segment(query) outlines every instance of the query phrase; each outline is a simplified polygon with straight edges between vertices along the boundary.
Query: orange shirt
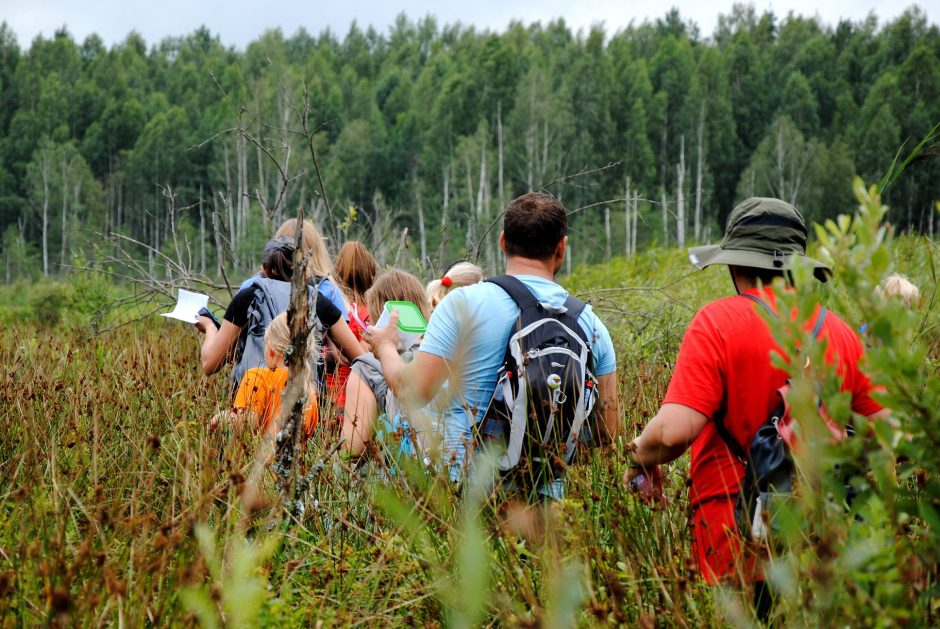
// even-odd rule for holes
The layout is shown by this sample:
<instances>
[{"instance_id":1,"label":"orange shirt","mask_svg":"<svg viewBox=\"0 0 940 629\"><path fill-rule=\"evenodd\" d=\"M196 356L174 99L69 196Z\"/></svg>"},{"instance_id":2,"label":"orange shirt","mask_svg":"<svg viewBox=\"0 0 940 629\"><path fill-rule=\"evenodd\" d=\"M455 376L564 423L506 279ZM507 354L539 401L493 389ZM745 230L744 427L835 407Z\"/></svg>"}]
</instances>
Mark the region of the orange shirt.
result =
<instances>
[{"instance_id":1,"label":"orange shirt","mask_svg":"<svg viewBox=\"0 0 940 629\"><path fill-rule=\"evenodd\" d=\"M281 397L287 383L288 373L287 369L253 368L246 372L238 389L233 407L235 410L246 409L253 411L260 416L259 429L264 432L273 434L275 423L271 421L279 416L281 405ZM310 399L305 415L304 428L304 434L308 437L312 435L317 425L319 413L316 399Z\"/></svg>"}]
</instances>

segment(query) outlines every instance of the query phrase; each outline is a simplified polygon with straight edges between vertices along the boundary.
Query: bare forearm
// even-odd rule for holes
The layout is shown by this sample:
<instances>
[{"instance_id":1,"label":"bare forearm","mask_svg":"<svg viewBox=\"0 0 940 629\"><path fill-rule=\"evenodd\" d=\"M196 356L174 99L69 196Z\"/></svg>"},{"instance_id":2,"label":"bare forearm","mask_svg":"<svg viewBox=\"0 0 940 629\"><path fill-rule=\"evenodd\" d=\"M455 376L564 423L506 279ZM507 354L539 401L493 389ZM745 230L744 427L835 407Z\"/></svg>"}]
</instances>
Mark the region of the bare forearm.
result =
<instances>
[{"instance_id":1,"label":"bare forearm","mask_svg":"<svg viewBox=\"0 0 940 629\"><path fill-rule=\"evenodd\" d=\"M645 430L634 442L635 449L632 453L632 459L637 464L645 467L658 465L670 462L680 457L685 451L687 447L683 445L677 445L669 446L665 444L653 434L647 435Z\"/></svg>"},{"instance_id":2,"label":"bare forearm","mask_svg":"<svg viewBox=\"0 0 940 629\"><path fill-rule=\"evenodd\" d=\"M621 422L620 407L616 389L616 373L598 377L598 406L595 424L594 429L597 440L605 445L614 442L620 433Z\"/></svg>"},{"instance_id":3,"label":"bare forearm","mask_svg":"<svg viewBox=\"0 0 940 629\"><path fill-rule=\"evenodd\" d=\"M215 338L219 332L213 326L209 326L206 330L200 354L201 364L205 374L210 375L218 371L223 361L219 358L218 353L214 349Z\"/></svg>"},{"instance_id":4,"label":"bare forearm","mask_svg":"<svg viewBox=\"0 0 940 629\"><path fill-rule=\"evenodd\" d=\"M632 458L637 465L652 466L670 462L681 456L696 439L709 420L705 415L691 408L678 404L664 404L638 437L633 441Z\"/></svg>"}]
</instances>

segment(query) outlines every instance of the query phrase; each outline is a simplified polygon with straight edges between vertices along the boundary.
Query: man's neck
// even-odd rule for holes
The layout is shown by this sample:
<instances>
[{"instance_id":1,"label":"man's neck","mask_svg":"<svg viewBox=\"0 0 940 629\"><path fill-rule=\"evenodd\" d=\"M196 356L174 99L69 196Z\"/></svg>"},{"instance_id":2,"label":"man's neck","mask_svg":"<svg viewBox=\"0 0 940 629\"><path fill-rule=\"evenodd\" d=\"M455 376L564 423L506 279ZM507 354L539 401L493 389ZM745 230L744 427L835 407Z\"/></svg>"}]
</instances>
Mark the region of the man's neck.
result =
<instances>
[{"instance_id":1,"label":"man's neck","mask_svg":"<svg viewBox=\"0 0 940 629\"><path fill-rule=\"evenodd\" d=\"M517 256L507 257L506 270L506 274L511 275L527 275L534 276L554 281L554 265L552 259L544 260L536 260Z\"/></svg>"}]
</instances>

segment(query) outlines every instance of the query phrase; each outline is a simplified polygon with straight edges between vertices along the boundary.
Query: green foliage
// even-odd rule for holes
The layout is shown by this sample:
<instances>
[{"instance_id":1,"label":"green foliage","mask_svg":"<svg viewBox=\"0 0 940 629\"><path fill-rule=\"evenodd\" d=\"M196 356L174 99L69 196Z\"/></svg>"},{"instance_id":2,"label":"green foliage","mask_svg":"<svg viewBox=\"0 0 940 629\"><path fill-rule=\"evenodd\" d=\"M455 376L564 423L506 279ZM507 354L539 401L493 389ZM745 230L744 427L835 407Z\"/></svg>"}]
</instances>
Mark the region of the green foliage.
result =
<instances>
[{"instance_id":1,"label":"green foliage","mask_svg":"<svg viewBox=\"0 0 940 629\"><path fill-rule=\"evenodd\" d=\"M354 27L345 35L265 32L242 51L228 48L206 28L149 45L137 34L107 49L95 35L78 44L64 29L21 50L6 26L0 41L0 234L13 227L20 238L4 239L0 259L17 260L27 250L40 252L44 275L61 275L73 254L95 259L92 249L111 233L122 233L163 253L181 219L201 228L186 241L234 277L255 271L257 244L298 207L305 207L334 246L344 233L370 242L386 263L428 265L416 251L421 240L435 268L469 255L495 270L495 244L479 238L508 200L528 189L544 188L564 199L583 245L572 249L576 263L599 262L608 248L602 208L619 206L627 178L640 199L639 249L675 238L679 195L684 196L687 231L696 240L714 239L741 193L779 189L779 166L770 158L782 120L789 120L786 139L805 148L785 182L800 178L797 203L819 221L852 210L851 190L830 184L858 173L870 181L883 173L899 143L925 134L940 118L940 34L915 7L889 23L844 21L834 26L793 14L781 18L741 6L722 16L710 39L677 12L609 34L598 28L575 34L562 22L510 25L504 32L480 32L426 18L412 23L404 15L388 33ZM940 177L940 166L928 150L897 185L883 191L900 228L932 233L936 228L931 183ZM4 282L30 276L29 268L6 264ZM610 250L625 250L625 230L611 229ZM351 205L364 220L351 231L343 218ZM171 271L148 259L147 272L161 277ZM664 195L670 230L663 235L660 206ZM321 191L310 149L316 153L325 191ZM681 192L678 168L682 148L686 156Z\"/></svg>"},{"instance_id":2,"label":"green foliage","mask_svg":"<svg viewBox=\"0 0 940 629\"><path fill-rule=\"evenodd\" d=\"M0 546L14 563L0 568L0 583L12 584L0 603L0 616L27 624L146 617L154 624L326 625L541 624L552 626L658 623L701 626L748 621L750 607L732 590L713 591L695 577L687 519L686 462L674 466L667 480L668 504L651 510L621 487L624 461L617 451L593 451L570 472L565 500L550 507L543 544L507 525L531 520L475 482L458 495L448 477L409 459L396 461L396 475L390 475L381 456L361 468L333 459L313 481L303 518L284 523L270 475L255 476L260 440L225 428L210 430L208 419L227 404L226 378L205 379L197 369L198 343L190 329L156 317L96 336L66 323L80 319L76 294L61 310L65 324L50 330L38 326L29 304L32 287L20 286L0 295L5 310L28 309L30 317L0 326L0 422L7 427L0 454L11 466L0 480ZM799 505L796 542L767 571L781 597L780 615L797 624L872 623L872 619L927 625L936 621L933 593L937 555L936 419L940 324L934 306L936 244L911 236L888 240L869 215L828 224L817 255L832 257L839 272L826 304L853 324L870 323L868 371L887 388L884 397L898 421L868 426L857 422L861 437L825 451L815 476L825 492L844 491L826 481L829 462L857 460L864 449L874 471L855 475L857 521L815 498ZM579 269L565 282L572 292L589 299L610 328L618 354L618 383L628 437L652 416L662 399L685 327L699 306L731 291L727 274L716 269L695 273L681 250L654 249L629 259ZM871 288L890 270L903 269L923 290L924 303L915 311L875 298ZM302 456L305 466L319 460L334 443L330 409L324 408L320 431ZM823 394L830 414L851 417L845 398L826 374ZM88 276L75 276L72 290L95 304L97 289L121 294L121 287L95 286ZM793 305L804 310L816 304L809 280ZM816 351L799 330L802 353L815 361Z\"/></svg>"},{"instance_id":3,"label":"green foliage","mask_svg":"<svg viewBox=\"0 0 940 629\"><path fill-rule=\"evenodd\" d=\"M36 321L41 327L50 328L58 326L62 321L63 312L70 299L70 290L67 285L55 283L43 283L35 286L31 292L29 303Z\"/></svg>"}]
</instances>

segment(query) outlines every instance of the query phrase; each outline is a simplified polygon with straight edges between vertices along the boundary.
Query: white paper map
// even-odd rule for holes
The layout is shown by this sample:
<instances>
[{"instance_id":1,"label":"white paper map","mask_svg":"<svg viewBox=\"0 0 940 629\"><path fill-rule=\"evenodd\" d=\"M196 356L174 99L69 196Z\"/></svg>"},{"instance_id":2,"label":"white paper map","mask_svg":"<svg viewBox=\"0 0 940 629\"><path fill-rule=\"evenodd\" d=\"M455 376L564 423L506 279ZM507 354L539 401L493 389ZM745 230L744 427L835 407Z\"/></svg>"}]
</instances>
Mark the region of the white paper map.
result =
<instances>
[{"instance_id":1,"label":"white paper map","mask_svg":"<svg viewBox=\"0 0 940 629\"><path fill-rule=\"evenodd\" d=\"M197 320L197 314L200 309L206 307L208 303L208 295L201 294L179 289L178 298L175 308L172 312L162 314L162 316L180 320L189 323L195 323Z\"/></svg>"}]
</instances>

